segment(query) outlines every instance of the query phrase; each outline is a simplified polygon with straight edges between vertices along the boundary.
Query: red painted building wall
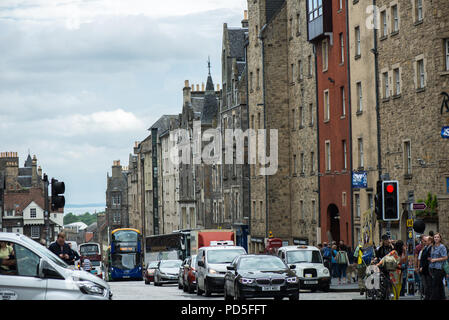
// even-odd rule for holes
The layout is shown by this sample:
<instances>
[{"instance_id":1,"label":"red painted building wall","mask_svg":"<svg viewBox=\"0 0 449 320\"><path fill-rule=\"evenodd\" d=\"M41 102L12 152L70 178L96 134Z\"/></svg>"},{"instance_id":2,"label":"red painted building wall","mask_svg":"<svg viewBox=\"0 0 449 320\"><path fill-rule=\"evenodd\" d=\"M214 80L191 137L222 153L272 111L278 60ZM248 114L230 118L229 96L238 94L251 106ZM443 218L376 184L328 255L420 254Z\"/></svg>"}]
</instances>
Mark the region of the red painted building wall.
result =
<instances>
[{"instance_id":1,"label":"red painted building wall","mask_svg":"<svg viewBox=\"0 0 449 320\"><path fill-rule=\"evenodd\" d=\"M330 44L331 40L330 36L321 37L313 41L317 46L317 76L319 148L320 159L319 172L323 174L320 178L320 203L321 241L330 241L329 232L332 236L332 240L342 240L348 244L352 244L351 201L351 161L349 93L347 45L346 22L346 8L344 0L343 9L339 11L339 1L332 1L332 23L333 45ZM328 70L323 72L323 52L322 48L324 38L328 43ZM325 90L329 90L330 117L328 122L324 120L325 112L324 94ZM331 170L326 172L326 154L325 141L330 141L331 157ZM341 61L340 33L344 40L344 62ZM344 87L345 109L345 117L343 113L341 87ZM346 170L344 170L344 155L343 140L346 141Z\"/></svg>"}]
</instances>

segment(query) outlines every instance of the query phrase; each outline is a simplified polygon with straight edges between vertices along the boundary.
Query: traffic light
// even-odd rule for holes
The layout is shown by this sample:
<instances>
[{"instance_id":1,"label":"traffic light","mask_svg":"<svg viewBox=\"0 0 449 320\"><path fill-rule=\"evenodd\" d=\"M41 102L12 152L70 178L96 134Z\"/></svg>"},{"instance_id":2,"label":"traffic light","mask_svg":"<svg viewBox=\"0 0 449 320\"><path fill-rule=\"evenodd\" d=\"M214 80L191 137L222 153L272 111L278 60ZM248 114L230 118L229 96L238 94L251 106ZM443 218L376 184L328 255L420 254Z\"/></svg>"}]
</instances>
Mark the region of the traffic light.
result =
<instances>
[{"instance_id":1,"label":"traffic light","mask_svg":"<svg viewBox=\"0 0 449 320\"><path fill-rule=\"evenodd\" d=\"M64 182L60 182L52 177L51 184L51 211L55 212L59 209L64 208L65 204L65 197L61 194L64 194L65 190L65 186Z\"/></svg>"},{"instance_id":2,"label":"traffic light","mask_svg":"<svg viewBox=\"0 0 449 320\"><path fill-rule=\"evenodd\" d=\"M382 181L377 181L377 188L375 198L375 213L378 221L380 221L383 219L382 200Z\"/></svg>"},{"instance_id":3,"label":"traffic light","mask_svg":"<svg viewBox=\"0 0 449 320\"><path fill-rule=\"evenodd\" d=\"M398 181L382 181L382 199L383 207L382 205L383 213L383 221L399 221L399 194L398 185L399 185Z\"/></svg>"}]
</instances>

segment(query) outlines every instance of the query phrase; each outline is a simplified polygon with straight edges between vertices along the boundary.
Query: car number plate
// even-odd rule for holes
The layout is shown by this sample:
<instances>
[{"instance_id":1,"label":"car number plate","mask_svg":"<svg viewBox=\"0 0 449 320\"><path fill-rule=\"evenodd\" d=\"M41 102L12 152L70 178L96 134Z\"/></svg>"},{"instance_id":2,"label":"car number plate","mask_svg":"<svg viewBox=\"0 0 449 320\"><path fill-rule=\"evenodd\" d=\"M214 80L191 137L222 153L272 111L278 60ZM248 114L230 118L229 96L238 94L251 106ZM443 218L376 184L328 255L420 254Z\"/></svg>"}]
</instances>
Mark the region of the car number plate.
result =
<instances>
[{"instance_id":1,"label":"car number plate","mask_svg":"<svg viewBox=\"0 0 449 320\"><path fill-rule=\"evenodd\" d=\"M262 287L262 291L280 291L280 286L265 286L267 287Z\"/></svg>"},{"instance_id":2,"label":"car number plate","mask_svg":"<svg viewBox=\"0 0 449 320\"><path fill-rule=\"evenodd\" d=\"M130 276L123 276L123 278L130 278Z\"/></svg>"},{"instance_id":3,"label":"car number plate","mask_svg":"<svg viewBox=\"0 0 449 320\"><path fill-rule=\"evenodd\" d=\"M307 281L304 281L305 284L316 284L319 282L316 280L311 280Z\"/></svg>"}]
</instances>

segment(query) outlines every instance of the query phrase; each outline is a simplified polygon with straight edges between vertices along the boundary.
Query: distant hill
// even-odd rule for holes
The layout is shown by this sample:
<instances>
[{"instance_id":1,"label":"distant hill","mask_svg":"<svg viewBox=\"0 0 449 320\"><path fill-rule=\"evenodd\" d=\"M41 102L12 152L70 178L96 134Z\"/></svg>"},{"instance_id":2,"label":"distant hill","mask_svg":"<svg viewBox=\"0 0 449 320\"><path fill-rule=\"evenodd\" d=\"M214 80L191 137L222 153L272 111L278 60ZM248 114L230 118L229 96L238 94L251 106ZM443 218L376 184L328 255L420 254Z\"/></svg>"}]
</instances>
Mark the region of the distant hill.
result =
<instances>
[{"instance_id":1,"label":"distant hill","mask_svg":"<svg viewBox=\"0 0 449 320\"><path fill-rule=\"evenodd\" d=\"M75 215L71 212L65 215L64 214L64 219L63 221L64 225L65 225L76 222L82 222L89 226L90 225L95 222L97 222L97 217L98 213L91 214L87 212L81 215Z\"/></svg>"}]
</instances>

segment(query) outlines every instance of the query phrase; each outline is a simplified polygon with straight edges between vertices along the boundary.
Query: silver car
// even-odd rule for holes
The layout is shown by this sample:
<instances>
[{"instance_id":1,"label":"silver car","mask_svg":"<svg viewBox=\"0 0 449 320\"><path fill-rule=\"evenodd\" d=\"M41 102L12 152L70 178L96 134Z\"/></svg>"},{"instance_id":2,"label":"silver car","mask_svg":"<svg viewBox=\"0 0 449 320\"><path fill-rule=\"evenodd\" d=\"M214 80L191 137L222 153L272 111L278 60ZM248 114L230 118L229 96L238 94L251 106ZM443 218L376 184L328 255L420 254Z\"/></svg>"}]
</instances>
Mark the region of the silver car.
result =
<instances>
[{"instance_id":1,"label":"silver car","mask_svg":"<svg viewBox=\"0 0 449 320\"><path fill-rule=\"evenodd\" d=\"M21 234L0 232L0 242L5 243L12 248L11 255L7 258L0 259L0 300L104 300L111 299L112 295L109 285L101 279L87 272L80 270L75 270L73 266L68 265L46 248L40 244Z\"/></svg>"},{"instance_id":2,"label":"silver car","mask_svg":"<svg viewBox=\"0 0 449 320\"><path fill-rule=\"evenodd\" d=\"M162 284L167 284L172 283L177 284L178 280L179 269L182 264L182 260L160 260L155 270L154 277L154 286L162 286Z\"/></svg>"}]
</instances>

